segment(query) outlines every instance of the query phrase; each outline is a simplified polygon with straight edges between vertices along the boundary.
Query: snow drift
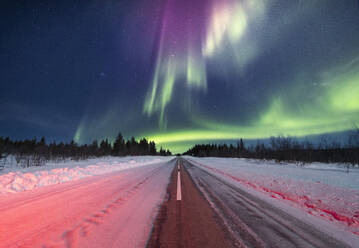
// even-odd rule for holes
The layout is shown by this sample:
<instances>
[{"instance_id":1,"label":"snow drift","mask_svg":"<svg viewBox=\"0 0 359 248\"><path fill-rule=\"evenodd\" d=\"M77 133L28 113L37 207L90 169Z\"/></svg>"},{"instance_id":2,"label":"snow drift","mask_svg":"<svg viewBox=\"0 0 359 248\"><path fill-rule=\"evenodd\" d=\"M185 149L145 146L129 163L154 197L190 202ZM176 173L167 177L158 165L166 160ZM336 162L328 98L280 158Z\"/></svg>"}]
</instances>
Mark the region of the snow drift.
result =
<instances>
[{"instance_id":1,"label":"snow drift","mask_svg":"<svg viewBox=\"0 0 359 248\"><path fill-rule=\"evenodd\" d=\"M63 163L49 163L45 166L22 169L15 167L6 168L2 175L0 173L0 195L3 194L19 192L27 190L31 190L39 187L61 183L80 179L92 176L133 168L166 161L171 159L174 157L167 157L139 156L137 157L125 157L121 158L115 157L110 157L76 162L72 161Z\"/></svg>"}]
</instances>

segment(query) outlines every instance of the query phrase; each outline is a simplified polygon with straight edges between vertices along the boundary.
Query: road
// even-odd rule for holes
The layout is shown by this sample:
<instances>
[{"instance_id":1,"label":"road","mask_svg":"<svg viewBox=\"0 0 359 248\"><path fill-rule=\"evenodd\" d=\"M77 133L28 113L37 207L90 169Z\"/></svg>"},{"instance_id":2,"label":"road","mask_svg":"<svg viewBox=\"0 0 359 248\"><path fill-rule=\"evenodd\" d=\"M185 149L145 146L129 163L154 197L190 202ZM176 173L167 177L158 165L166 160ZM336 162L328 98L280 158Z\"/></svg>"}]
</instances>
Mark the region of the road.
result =
<instances>
[{"instance_id":1,"label":"road","mask_svg":"<svg viewBox=\"0 0 359 248\"><path fill-rule=\"evenodd\" d=\"M169 197L168 201L163 204L154 226L154 230L148 244L149 248L159 247L174 248L184 247L188 248L203 247L209 248L214 247L235 247L234 244L235 241L227 231L225 226L221 224L221 221L201 193L196 187L187 172L183 166L183 159L177 160L177 167L179 164L179 171L175 168L171 176L171 180L167 190ZM180 173L181 183L181 196L178 201L178 172Z\"/></svg>"},{"instance_id":2,"label":"road","mask_svg":"<svg viewBox=\"0 0 359 248\"><path fill-rule=\"evenodd\" d=\"M155 226L154 231L148 246L153 247L283 247L287 248L294 247L321 247L325 248L336 247L350 247L319 230L260 199L236 187L205 171L184 159L179 159L182 184L182 201L176 201L175 197L171 197L168 202L163 205ZM168 191L170 195L175 196L176 172L174 172Z\"/></svg>"},{"instance_id":3,"label":"road","mask_svg":"<svg viewBox=\"0 0 359 248\"><path fill-rule=\"evenodd\" d=\"M13 194L0 198L0 248L25 247L57 248L62 247L122 247L150 247L187 248L204 247L208 248L221 247L307 247L349 247L321 231L239 188L205 171L191 162L182 158L178 158L164 163L159 163L101 175Z\"/></svg>"}]
</instances>

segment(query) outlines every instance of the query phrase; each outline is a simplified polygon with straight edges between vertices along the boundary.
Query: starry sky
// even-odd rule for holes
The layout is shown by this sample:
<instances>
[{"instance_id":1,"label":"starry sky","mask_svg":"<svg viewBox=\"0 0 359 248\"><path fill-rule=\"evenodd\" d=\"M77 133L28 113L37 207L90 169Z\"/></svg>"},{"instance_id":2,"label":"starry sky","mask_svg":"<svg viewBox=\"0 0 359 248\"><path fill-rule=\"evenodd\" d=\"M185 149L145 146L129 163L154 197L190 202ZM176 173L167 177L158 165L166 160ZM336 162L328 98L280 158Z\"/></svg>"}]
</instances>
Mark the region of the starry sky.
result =
<instances>
[{"instance_id":1,"label":"starry sky","mask_svg":"<svg viewBox=\"0 0 359 248\"><path fill-rule=\"evenodd\" d=\"M343 135L359 123L359 8L357 0L334 1L330 0L145 0L97 0L83 1L7 0L0 3L0 135L19 139L45 136L50 141L68 141L73 139L80 144L106 138L113 140L120 130L128 138L133 135L137 138L145 137L174 152L183 152L196 143L234 142L241 138L249 140L263 139L279 135L303 137L316 137L320 135Z\"/></svg>"}]
</instances>

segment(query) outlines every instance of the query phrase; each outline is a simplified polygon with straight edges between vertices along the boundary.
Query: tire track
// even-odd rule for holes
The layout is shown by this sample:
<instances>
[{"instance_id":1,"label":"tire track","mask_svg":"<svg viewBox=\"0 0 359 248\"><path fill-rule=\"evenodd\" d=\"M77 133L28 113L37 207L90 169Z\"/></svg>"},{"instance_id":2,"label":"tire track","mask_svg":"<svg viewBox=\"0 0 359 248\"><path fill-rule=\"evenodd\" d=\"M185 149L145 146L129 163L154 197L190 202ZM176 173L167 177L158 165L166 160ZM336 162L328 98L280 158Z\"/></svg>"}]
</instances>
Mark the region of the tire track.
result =
<instances>
[{"instance_id":1,"label":"tire track","mask_svg":"<svg viewBox=\"0 0 359 248\"><path fill-rule=\"evenodd\" d=\"M85 237L94 232L96 227L101 225L105 221L104 219L108 216L114 211L120 210L123 204L128 201L140 191L142 187L146 187L146 182L159 171L162 167L159 167L151 171L149 175L139 182L135 180L124 187L120 191L124 191L124 195L119 197L112 202L108 204L102 209L88 217L84 219L81 223L77 225L73 228L65 231L62 235L63 242L55 245L60 245L65 244L67 248L72 248L79 247L77 241L79 236Z\"/></svg>"}]
</instances>

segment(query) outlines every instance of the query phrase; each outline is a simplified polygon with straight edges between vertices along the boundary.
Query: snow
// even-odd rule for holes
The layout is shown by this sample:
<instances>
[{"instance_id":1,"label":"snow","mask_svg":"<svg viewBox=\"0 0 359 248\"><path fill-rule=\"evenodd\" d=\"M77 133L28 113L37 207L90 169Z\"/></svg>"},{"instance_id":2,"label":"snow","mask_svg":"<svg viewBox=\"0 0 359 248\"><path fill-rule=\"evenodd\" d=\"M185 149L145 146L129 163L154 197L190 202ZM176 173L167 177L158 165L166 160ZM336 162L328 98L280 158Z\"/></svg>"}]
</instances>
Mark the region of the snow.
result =
<instances>
[{"instance_id":1,"label":"snow","mask_svg":"<svg viewBox=\"0 0 359 248\"><path fill-rule=\"evenodd\" d=\"M326 221L328 223L336 225L345 230L359 236L359 169L355 168L351 169L349 173L346 173L346 166L338 164L323 164L317 163L301 166L293 164L285 163L280 164L273 161L266 161L250 159L224 158L203 158L185 157L210 173L217 175L229 182L237 184L252 191L256 191L277 202L281 202L289 206L294 207L303 211L310 215Z\"/></svg>"},{"instance_id":2,"label":"snow","mask_svg":"<svg viewBox=\"0 0 359 248\"><path fill-rule=\"evenodd\" d=\"M137 157L111 157L59 163L52 162L40 167L20 168L10 163L5 165L5 169L0 172L0 247L145 247L155 216L166 195L166 190L174 164L173 157L139 156ZM353 168L347 174L345 165L316 163L300 166L295 164L246 159L226 158L203 158L185 157L206 171L242 188L301 219L313 223L313 218L317 220L316 225L337 237L348 241L353 235L352 244L356 244L359 237L359 168Z\"/></svg>"},{"instance_id":3,"label":"snow","mask_svg":"<svg viewBox=\"0 0 359 248\"><path fill-rule=\"evenodd\" d=\"M5 173L1 179L2 185L12 185L14 193L0 195L0 247L141 247L145 247L151 231L154 220L161 204L166 196L166 189L175 164L173 157L137 157L115 158L109 158L67 163L58 166L48 165L44 168L33 168ZM17 184L4 180L5 176L13 175Z\"/></svg>"},{"instance_id":4,"label":"snow","mask_svg":"<svg viewBox=\"0 0 359 248\"><path fill-rule=\"evenodd\" d=\"M80 179L92 176L104 174L147 165L171 160L174 157L146 156L139 156L133 157L130 156L126 157L110 157L91 159L80 161L73 161L69 160L62 163L50 162L44 166L23 168L14 165L14 159L10 157L5 160L9 163L4 163L4 169L0 173L0 195L19 192L27 190L31 190L36 188Z\"/></svg>"}]
</instances>

